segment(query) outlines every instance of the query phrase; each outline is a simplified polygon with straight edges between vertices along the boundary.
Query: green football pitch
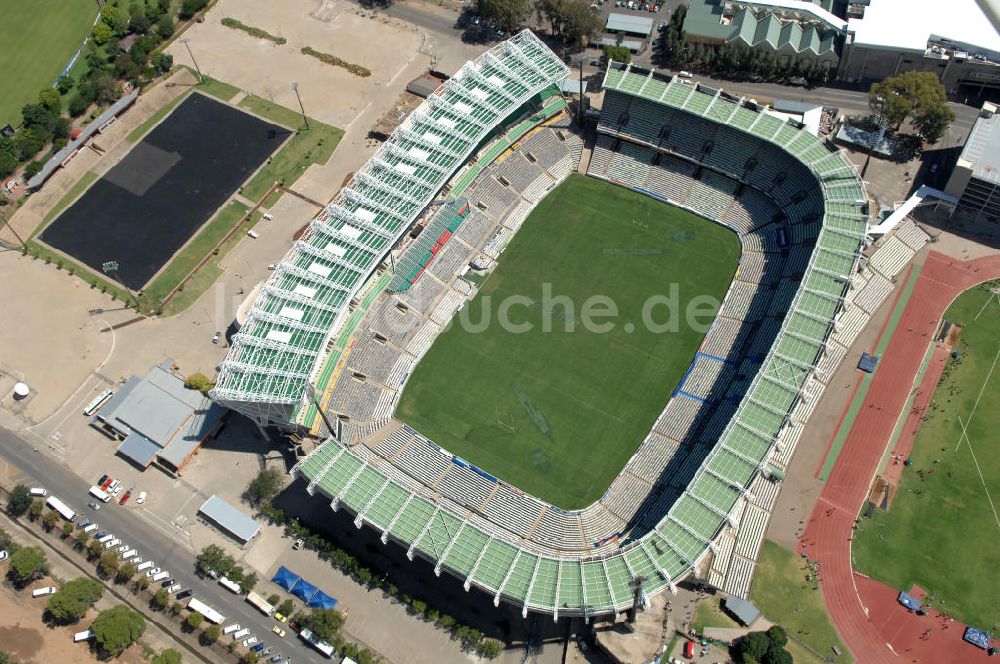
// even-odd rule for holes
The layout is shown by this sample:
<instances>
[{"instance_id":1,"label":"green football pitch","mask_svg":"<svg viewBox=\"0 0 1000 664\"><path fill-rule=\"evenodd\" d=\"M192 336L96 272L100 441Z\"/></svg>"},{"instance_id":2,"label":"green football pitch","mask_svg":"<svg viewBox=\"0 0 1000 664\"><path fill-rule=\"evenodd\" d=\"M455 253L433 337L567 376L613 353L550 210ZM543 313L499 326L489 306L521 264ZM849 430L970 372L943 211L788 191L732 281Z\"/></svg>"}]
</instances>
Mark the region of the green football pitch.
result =
<instances>
[{"instance_id":1,"label":"green football pitch","mask_svg":"<svg viewBox=\"0 0 1000 664\"><path fill-rule=\"evenodd\" d=\"M992 290L1000 286L998 281L969 290L953 302L944 319L962 326L957 358L950 359L920 428L911 455L912 465L905 471L889 512L877 510L871 519L862 519L852 547L857 570L903 591L915 583L927 590L934 607L963 622L994 632L1000 628L997 598L1000 582L1000 450L997 439L1000 422L1000 299Z\"/></svg>"},{"instance_id":2,"label":"green football pitch","mask_svg":"<svg viewBox=\"0 0 1000 664\"><path fill-rule=\"evenodd\" d=\"M444 448L521 489L565 509L581 509L601 496L643 439L688 367L735 273L740 251L738 237L726 228L650 198L595 179L574 175L550 194L532 212L477 295L438 338L408 381L395 415ZM586 319L586 314L613 301L618 315ZM688 325L686 312L700 301L702 326ZM515 329L502 322L504 312L509 323L531 330Z\"/></svg>"},{"instance_id":3,"label":"green football pitch","mask_svg":"<svg viewBox=\"0 0 1000 664\"><path fill-rule=\"evenodd\" d=\"M93 0L33 0L29 2L14 2L4 3L3 17L0 21L0 60L3 64L4 73L0 78L0 126L7 123L16 126L20 123L20 111L25 104L37 102L38 92L51 84L83 43L98 12L98 4Z\"/></svg>"}]
</instances>

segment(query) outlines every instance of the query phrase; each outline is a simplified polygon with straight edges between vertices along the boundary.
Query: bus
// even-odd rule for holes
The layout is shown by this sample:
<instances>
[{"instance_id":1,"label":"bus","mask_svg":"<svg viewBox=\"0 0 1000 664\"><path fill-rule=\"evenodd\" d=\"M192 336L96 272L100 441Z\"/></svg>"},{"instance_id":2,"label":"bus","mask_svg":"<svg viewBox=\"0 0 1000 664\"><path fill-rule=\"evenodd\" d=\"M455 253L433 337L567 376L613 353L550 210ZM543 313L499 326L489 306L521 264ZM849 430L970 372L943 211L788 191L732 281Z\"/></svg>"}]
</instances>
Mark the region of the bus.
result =
<instances>
[{"instance_id":1,"label":"bus","mask_svg":"<svg viewBox=\"0 0 1000 664\"><path fill-rule=\"evenodd\" d=\"M97 412L104 403L112 396L113 392L109 389L105 389L92 401L86 407L82 413L86 416L90 416Z\"/></svg>"},{"instance_id":2,"label":"bus","mask_svg":"<svg viewBox=\"0 0 1000 664\"><path fill-rule=\"evenodd\" d=\"M215 624L221 624L225 621L225 617L217 611L196 598L192 597L187 606L189 611L195 611L203 615L206 620Z\"/></svg>"},{"instance_id":3,"label":"bus","mask_svg":"<svg viewBox=\"0 0 1000 664\"><path fill-rule=\"evenodd\" d=\"M58 498L54 496L49 496L46 501L46 504L52 509L59 513L62 517L68 521L73 521L77 515L75 511L70 508Z\"/></svg>"}]
</instances>

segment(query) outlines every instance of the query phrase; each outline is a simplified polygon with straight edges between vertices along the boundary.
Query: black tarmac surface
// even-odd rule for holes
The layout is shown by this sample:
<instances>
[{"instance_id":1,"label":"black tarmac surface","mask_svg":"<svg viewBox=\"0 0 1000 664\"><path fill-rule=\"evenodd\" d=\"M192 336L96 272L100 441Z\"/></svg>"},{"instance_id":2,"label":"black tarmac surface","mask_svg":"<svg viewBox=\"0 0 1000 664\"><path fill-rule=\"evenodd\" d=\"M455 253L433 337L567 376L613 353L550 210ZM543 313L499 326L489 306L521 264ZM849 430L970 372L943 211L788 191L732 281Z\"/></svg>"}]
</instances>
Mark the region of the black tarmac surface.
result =
<instances>
[{"instance_id":1,"label":"black tarmac surface","mask_svg":"<svg viewBox=\"0 0 1000 664\"><path fill-rule=\"evenodd\" d=\"M291 132L196 92L181 104L41 234L41 240L100 272L105 261L118 261L121 281L132 290L141 289L261 164L281 145Z\"/></svg>"}]
</instances>

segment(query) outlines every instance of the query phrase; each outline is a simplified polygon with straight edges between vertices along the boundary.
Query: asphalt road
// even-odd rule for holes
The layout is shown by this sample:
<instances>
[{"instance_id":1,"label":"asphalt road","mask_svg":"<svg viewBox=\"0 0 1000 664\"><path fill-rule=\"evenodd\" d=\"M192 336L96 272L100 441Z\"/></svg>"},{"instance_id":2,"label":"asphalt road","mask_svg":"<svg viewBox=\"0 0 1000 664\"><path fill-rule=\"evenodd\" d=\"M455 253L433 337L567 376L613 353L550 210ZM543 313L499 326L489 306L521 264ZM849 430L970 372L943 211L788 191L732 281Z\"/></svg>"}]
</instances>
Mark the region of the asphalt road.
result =
<instances>
[{"instance_id":1,"label":"asphalt road","mask_svg":"<svg viewBox=\"0 0 1000 664\"><path fill-rule=\"evenodd\" d=\"M86 506L91 499L88 494L89 484L77 476L68 468L40 452L9 430L0 427L0 456L54 494L79 514L78 519L86 517L99 524L100 529L107 531L138 550L138 555L145 560L154 560L157 566L168 571L184 589L191 589L196 597L226 616L226 624L237 622L251 630L258 640L295 661L320 662L330 661L301 641L286 625L287 636L283 639L271 632L276 621L261 614L244 601L209 579L203 579L196 574L194 555L185 547L135 516L132 512L121 509L112 502L104 505L96 512ZM269 580L262 579L259 584L265 596L271 593L267 587Z\"/></svg>"}]
</instances>

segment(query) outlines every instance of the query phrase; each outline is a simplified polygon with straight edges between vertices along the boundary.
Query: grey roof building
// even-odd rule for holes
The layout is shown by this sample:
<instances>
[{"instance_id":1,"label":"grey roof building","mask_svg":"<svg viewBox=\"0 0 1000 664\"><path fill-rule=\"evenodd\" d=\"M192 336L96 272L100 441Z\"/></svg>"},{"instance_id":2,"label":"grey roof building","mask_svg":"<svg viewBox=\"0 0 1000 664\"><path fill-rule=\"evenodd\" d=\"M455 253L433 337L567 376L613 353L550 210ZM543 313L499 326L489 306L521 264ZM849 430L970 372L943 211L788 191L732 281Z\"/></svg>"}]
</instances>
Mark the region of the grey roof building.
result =
<instances>
[{"instance_id":1,"label":"grey roof building","mask_svg":"<svg viewBox=\"0 0 1000 664\"><path fill-rule=\"evenodd\" d=\"M685 17L684 30L690 40L713 45L732 43L772 50L776 56L794 59L805 57L813 58L820 66L835 67L838 61L837 50L847 22L831 13L832 0L819 0L812 2L801 0L778 0L742 1L720 0L692 0Z\"/></svg>"},{"instance_id":2,"label":"grey roof building","mask_svg":"<svg viewBox=\"0 0 1000 664\"><path fill-rule=\"evenodd\" d=\"M997 105L986 102L971 130L962 152L945 188L945 192L959 199L952 215L963 220L1000 223L1000 118Z\"/></svg>"},{"instance_id":3,"label":"grey roof building","mask_svg":"<svg viewBox=\"0 0 1000 664\"><path fill-rule=\"evenodd\" d=\"M734 596L723 598L722 608L743 625L749 627L760 617L761 613L757 607L750 602Z\"/></svg>"},{"instance_id":4,"label":"grey roof building","mask_svg":"<svg viewBox=\"0 0 1000 664\"><path fill-rule=\"evenodd\" d=\"M256 521L242 512L238 509L219 497L212 495L199 509L199 513L212 522L242 544L247 543L260 532L260 526Z\"/></svg>"},{"instance_id":5,"label":"grey roof building","mask_svg":"<svg viewBox=\"0 0 1000 664\"><path fill-rule=\"evenodd\" d=\"M132 376L94 417L91 423L109 435L122 441L116 452L144 469L155 461L170 472L178 472L206 439L218 430L225 410L200 392L185 387L183 377L172 371L173 361L169 358L142 377Z\"/></svg>"},{"instance_id":6,"label":"grey roof building","mask_svg":"<svg viewBox=\"0 0 1000 664\"><path fill-rule=\"evenodd\" d=\"M615 33L619 33L639 36L646 39L652 31L653 20L645 17L614 13L610 13L606 25L606 31Z\"/></svg>"}]
</instances>

